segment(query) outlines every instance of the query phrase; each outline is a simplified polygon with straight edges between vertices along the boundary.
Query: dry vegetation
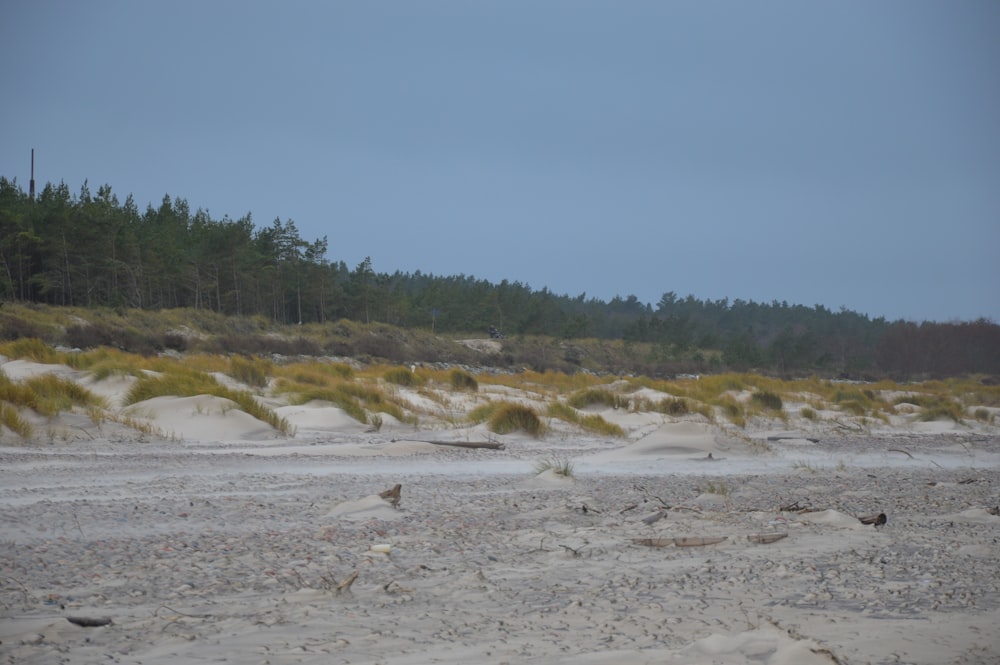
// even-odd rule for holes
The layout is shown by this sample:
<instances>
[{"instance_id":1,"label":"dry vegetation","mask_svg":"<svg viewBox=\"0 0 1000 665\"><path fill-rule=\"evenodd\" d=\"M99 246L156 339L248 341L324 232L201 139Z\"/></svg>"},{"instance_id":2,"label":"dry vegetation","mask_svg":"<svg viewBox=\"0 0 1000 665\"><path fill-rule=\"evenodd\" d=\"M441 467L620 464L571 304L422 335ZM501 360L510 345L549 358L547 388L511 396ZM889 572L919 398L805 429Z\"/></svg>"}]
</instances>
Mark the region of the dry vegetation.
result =
<instances>
[{"instance_id":1,"label":"dry vegetation","mask_svg":"<svg viewBox=\"0 0 1000 665\"><path fill-rule=\"evenodd\" d=\"M214 395L292 437L295 429L266 405L275 401L298 405L319 400L337 406L359 422L381 427L385 417L417 427L426 422L448 425L484 423L496 434L519 431L543 437L554 420L600 436L622 437L628 433L601 414L613 410L655 412L671 418L690 418L741 429L752 423L807 421L812 425L859 429L900 418L994 424L1000 408L1000 387L981 376L903 384L892 382L854 383L814 377L786 380L754 374L725 374L656 379L608 371L573 371L539 370L507 361L518 353L518 341L504 340L501 353L484 355L445 337L345 322L281 330L258 318L227 318L200 311L130 312L124 315L102 310L77 310L20 305L3 308L0 327L10 339L0 342L0 355L64 367L75 376L47 374L17 383L0 373L0 429L26 440L38 435L30 421L75 410L98 422L109 420L157 434L149 424L117 410L81 386L84 382L125 376L132 384L123 407L160 396ZM475 406L457 415L455 404L458 399L473 400ZM69 339L98 341L96 345L66 346ZM129 344L107 344L108 340L129 340L142 351L128 349ZM537 349L540 341L520 342ZM613 345L600 343L605 353Z\"/></svg>"}]
</instances>

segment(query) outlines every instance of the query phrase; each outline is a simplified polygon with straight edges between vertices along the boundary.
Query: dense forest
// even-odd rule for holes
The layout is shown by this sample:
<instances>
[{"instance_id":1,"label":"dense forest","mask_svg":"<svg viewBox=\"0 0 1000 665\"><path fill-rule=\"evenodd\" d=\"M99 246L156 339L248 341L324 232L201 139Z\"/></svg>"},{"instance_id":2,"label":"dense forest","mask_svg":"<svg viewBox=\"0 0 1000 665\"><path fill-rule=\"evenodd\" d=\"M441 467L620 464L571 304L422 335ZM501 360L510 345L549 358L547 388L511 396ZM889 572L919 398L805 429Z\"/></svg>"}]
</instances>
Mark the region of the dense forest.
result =
<instances>
[{"instance_id":1,"label":"dense forest","mask_svg":"<svg viewBox=\"0 0 1000 665\"><path fill-rule=\"evenodd\" d=\"M703 369L762 369L784 374L810 371L849 375L932 376L971 373L1000 374L1000 326L988 320L952 323L918 323L871 318L845 309L736 300L707 301L667 291L655 306L628 295L605 302L582 295L571 297L505 280L497 284L467 276L377 272L369 258L353 268L328 258L328 239L302 239L293 220L275 219L270 225L257 227L251 217L213 219L202 208L192 212L186 200L165 195L159 206L140 211L130 195L123 204L106 184L93 195L86 182L75 195L65 183L46 185L34 199L15 182L0 176L0 300L72 306L151 309L202 308L228 315L265 316L279 323L320 323L343 319L452 333L483 333L492 325L508 335L540 335L568 339L588 337L650 343L663 363Z\"/></svg>"}]
</instances>

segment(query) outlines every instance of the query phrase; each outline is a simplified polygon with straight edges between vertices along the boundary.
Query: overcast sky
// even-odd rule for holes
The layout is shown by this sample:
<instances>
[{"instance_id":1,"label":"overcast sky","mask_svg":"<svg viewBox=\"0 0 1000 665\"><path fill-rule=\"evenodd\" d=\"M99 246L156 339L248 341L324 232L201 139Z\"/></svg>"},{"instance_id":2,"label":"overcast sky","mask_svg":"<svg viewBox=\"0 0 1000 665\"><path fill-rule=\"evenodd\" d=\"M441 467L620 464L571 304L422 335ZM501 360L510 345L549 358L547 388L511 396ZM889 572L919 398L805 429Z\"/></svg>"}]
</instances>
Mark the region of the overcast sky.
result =
<instances>
[{"instance_id":1,"label":"overcast sky","mask_svg":"<svg viewBox=\"0 0 1000 665\"><path fill-rule=\"evenodd\" d=\"M655 306L663 293L824 306L908 320L1000 319L1000 3L994 0L718 2L544 0L343 2L11 0L0 11L0 61L4 65L0 113L0 174L28 188L31 148L36 150L36 183L64 181L75 194L87 178L92 192L109 183L121 201L131 192L141 210L170 193L218 219L252 214L257 227L292 219L305 240L329 238L329 258L353 268L368 255L376 270L470 275L496 282L507 279L565 294L609 299L630 294Z\"/></svg>"}]
</instances>

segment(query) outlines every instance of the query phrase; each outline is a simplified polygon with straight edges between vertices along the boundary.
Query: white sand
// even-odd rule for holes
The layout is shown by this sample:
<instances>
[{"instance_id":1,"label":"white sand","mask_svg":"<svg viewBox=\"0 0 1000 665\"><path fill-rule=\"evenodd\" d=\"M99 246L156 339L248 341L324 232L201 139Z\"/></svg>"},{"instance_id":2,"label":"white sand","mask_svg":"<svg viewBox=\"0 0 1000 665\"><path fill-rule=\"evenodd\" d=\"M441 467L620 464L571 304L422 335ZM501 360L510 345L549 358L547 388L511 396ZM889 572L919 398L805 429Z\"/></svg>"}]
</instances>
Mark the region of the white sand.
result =
<instances>
[{"instance_id":1,"label":"white sand","mask_svg":"<svg viewBox=\"0 0 1000 665\"><path fill-rule=\"evenodd\" d=\"M427 442L485 439L482 428L421 430L396 424L371 433L326 403L281 409L299 428L296 438L280 436L218 398L159 398L132 408L177 440L134 435L112 423L89 427L69 413L48 425L66 436L24 445L5 435L0 452L0 659L13 663L487 663L634 664L1000 663L1000 518L987 511L1000 503L1000 436L985 429L898 427L848 438L822 429L791 431L763 454L759 445L772 430L748 430L743 437L698 421L675 422L654 414L630 414L628 439L604 439L561 429L540 441L516 435L501 437L505 450L460 449ZM633 540L674 538L726 537L716 545L649 547ZM538 460L571 460L573 478L532 472ZM404 489L398 510L376 495L399 481ZM79 627L66 617L111 618L107 627ZM862 526L857 515L887 514L885 527ZM747 536L782 533L787 538L757 545ZM13 368L22 376L45 369L22 363ZM380 543L391 546L390 555L369 550ZM781 511L792 503L815 512ZM356 572L349 590L335 588ZM666 516L646 524L667 504Z\"/></svg>"}]
</instances>

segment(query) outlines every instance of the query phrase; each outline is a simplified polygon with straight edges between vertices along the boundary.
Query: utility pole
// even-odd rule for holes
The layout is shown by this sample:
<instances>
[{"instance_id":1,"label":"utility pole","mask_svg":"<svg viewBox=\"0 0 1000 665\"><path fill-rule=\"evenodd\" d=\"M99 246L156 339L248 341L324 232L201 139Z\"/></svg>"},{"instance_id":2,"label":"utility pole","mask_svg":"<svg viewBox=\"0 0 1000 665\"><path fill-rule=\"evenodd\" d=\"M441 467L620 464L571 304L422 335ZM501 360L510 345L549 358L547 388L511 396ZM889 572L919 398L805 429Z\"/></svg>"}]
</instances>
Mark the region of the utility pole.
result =
<instances>
[{"instance_id":1,"label":"utility pole","mask_svg":"<svg viewBox=\"0 0 1000 665\"><path fill-rule=\"evenodd\" d=\"M32 201L34 200L35 194L34 164L34 148L32 148L31 153L31 173L29 185L29 195Z\"/></svg>"}]
</instances>

